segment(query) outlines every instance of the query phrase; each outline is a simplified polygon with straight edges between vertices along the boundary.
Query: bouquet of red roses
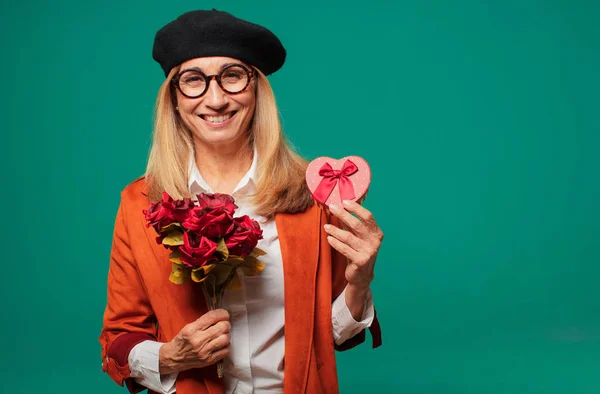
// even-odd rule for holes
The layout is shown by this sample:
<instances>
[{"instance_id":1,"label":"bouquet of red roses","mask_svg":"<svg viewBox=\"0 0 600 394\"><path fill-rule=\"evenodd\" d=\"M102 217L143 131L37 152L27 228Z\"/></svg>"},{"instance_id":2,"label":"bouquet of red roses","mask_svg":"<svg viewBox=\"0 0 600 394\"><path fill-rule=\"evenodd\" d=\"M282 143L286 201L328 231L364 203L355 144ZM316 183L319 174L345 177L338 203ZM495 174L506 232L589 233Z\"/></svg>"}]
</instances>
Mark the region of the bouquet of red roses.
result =
<instances>
[{"instance_id":1,"label":"bouquet of red roses","mask_svg":"<svg viewBox=\"0 0 600 394\"><path fill-rule=\"evenodd\" d=\"M158 234L157 243L161 244L172 251L169 257L172 264L172 272L169 279L176 284L182 284L190 278L195 282L204 283L208 281L214 287L219 287L223 291L228 285L236 287L236 270L241 269L245 275L251 276L260 273L265 266L257 258L266 253L255 247L262 236L262 230L258 222L246 215L238 217L233 217L237 206L230 195L217 193L213 194L199 194L197 204L192 199L174 200L164 191L161 201L150 204L149 208L143 212L147 221L147 226L152 226Z\"/></svg>"},{"instance_id":2,"label":"bouquet of red roses","mask_svg":"<svg viewBox=\"0 0 600 394\"><path fill-rule=\"evenodd\" d=\"M150 204L149 208L143 211L148 227L152 226L158 234L156 241L172 251L169 256L172 266L170 281L176 284L182 284L190 278L195 282L201 283L208 307L212 309L220 308L225 288L237 288L240 284L236 274L239 268L246 276L255 276L263 270L264 264L257 259L266 253L255 246L262 237L262 230L259 224L248 216L233 217L237 206L230 195L217 193L197 195L197 204L191 199L173 200L169 194L164 191L161 201ZM222 377L222 363L218 363L219 376Z\"/></svg>"}]
</instances>

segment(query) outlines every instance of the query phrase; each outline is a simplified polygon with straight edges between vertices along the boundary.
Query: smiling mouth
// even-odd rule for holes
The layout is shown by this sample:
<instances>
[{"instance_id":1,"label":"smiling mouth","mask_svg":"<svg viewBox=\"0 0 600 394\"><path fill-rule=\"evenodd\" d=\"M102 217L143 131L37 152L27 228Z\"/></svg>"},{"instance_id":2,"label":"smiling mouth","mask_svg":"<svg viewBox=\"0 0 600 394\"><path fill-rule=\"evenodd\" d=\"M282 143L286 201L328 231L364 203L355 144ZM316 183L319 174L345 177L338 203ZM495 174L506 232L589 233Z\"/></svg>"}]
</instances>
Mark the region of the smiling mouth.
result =
<instances>
[{"instance_id":1,"label":"smiling mouth","mask_svg":"<svg viewBox=\"0 0 600 394\"><path fill-rule=\"evenodd\" d=\"M219 124L217 123L222 123L232 118L237 112L238 111L234 111L227 114L217 116L205 115L199 115L202 119L210 123Z\"/></svg>"}]
</instances>

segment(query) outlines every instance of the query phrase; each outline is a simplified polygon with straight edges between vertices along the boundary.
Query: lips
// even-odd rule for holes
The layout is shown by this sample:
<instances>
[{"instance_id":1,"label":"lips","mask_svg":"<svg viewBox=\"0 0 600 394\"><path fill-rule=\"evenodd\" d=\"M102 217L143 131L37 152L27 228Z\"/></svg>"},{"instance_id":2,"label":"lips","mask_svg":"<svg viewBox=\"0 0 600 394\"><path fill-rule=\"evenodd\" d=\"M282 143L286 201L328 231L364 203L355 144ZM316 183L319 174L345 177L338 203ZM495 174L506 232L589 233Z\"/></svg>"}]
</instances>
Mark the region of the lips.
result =
<instances>
[{"instance_id":1,"label":"lips","mask_svg":"<svg viewBox=\"0 0 600 394\"><path fill-rule=\"evenodd\" d=\"M202 119L210 123L217 124L225 122L233 117L237 112L238 111L233 111L231 112L226 114L220 115L199 115Z\"/></svg>"}]
</instances>

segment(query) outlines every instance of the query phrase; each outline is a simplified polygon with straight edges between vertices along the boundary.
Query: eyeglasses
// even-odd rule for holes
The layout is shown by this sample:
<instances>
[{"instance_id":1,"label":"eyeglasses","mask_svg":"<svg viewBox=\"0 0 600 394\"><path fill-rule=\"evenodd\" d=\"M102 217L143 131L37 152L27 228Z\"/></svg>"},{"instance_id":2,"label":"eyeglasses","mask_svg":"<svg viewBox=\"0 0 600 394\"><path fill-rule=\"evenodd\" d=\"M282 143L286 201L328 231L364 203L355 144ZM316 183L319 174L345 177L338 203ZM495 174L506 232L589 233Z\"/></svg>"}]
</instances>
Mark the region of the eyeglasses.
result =
<instances>
[{"instance_id":1,"label":"eyeglasses","mask_svg":"<svg viewBox=\"0 0 600 394\"><path fill-rule=\"evenodd\" d=\"M209 87L211 80L214 78L222 90L230 94L237 94L243 92L248 86L252 77L255 75L253 71L240 64L231 64L224 67L219 74L207 75L195 68L183 70L175 77L171 81L176 88L185 96L189 98L196 98L200 97L206 93Z\"/></svg>"}]
</instances>

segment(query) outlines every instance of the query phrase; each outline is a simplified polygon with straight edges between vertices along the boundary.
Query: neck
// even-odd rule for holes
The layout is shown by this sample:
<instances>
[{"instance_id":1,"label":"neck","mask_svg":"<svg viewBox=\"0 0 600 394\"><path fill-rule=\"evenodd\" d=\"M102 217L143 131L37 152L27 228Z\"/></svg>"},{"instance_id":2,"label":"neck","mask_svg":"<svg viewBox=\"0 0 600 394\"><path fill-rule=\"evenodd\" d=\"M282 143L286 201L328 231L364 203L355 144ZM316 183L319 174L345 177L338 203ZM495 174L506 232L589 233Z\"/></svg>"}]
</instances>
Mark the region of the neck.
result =
<instances>
[{"instance_id":1,"label":"neck","mask_svg":"<svg viewBox=\"0 0 600 394\"><path fill-rule=\"evenodd\" d=\"M233 144L218 146L209 146L205 144L196 143L195 150L195 158L196 164L200 173L206 182L215 193L222 193L231 194L235 187L250 168L253 160L253 151L249 149L247 141L243 140Z\"/></svg>"}]
</instances>

